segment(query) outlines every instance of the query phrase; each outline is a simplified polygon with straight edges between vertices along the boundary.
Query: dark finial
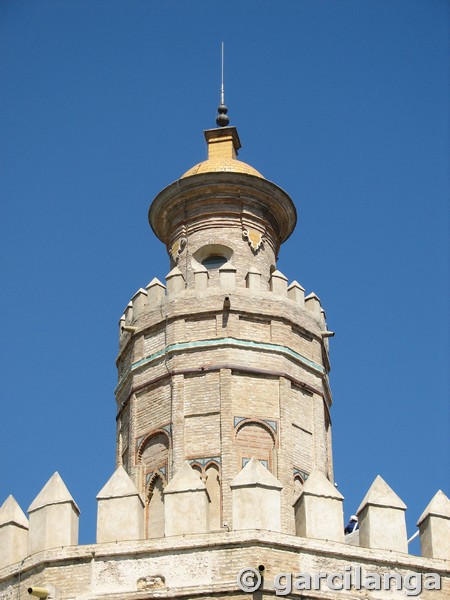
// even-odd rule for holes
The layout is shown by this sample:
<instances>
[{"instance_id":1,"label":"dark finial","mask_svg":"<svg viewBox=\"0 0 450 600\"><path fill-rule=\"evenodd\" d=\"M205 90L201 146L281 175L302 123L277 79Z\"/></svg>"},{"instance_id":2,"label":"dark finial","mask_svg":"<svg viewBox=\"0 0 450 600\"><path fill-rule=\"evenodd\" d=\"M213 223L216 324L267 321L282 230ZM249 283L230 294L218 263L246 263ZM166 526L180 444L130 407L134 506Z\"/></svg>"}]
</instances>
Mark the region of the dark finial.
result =
<instances>
[{"instance_id":1,"label":"dark finial","mask_svg":"<svg viewBox=\"0 0 450 600\"><path fill-rule=\"evenodd\" d=\"M218 108L218 115L216 118L216 124L220 127L226 127L229 123L229 118L227 114L228 110L227 106L225 104L221 103Z\"/></svg>"},{"instance_id":2,"label":"dark finial","mask_svg":"<svg viewBox=\"0 0 450 600\"><path fill-rule=\"evenodd\" d=\"M228 109L224 102L224 44L222 41L222 59L221 68L222 66L221 73L221 100L220 104L218 108L218 115L216 118L216 124L220 127L226 127L229 123L229 118L227 115Z\"/></svg>"}]
</instances>

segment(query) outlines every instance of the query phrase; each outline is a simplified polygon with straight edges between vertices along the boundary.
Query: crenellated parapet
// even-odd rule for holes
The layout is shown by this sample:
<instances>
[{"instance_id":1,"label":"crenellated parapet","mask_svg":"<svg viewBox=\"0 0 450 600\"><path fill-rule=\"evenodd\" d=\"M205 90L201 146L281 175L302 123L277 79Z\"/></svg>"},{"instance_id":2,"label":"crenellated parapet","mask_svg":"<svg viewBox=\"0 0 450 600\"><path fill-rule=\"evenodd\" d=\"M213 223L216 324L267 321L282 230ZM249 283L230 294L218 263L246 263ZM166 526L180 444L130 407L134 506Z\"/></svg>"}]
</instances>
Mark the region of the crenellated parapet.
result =
<instances>
[{"instance_id":1,"label":"crenellated parapet","mask_svg":"<svg viewBox=\"0 0 450 600\"><path fill-rule=\"evenodd\" d=\"M209 519L210 494L198 471L185 460L163 493L164 529L159 536L145 542L150 549L160 539L172 540L175 547L182 538L188 546L203 536L211 536L208 544L211 550L220 546L223 535L251 531L264 540L264 531L277 535L281 529L281 483L257 459L252 458L230 484L232 495L232 520L223 525L220 537L211 529ZM378 561L385 556L401 565L408 555L406 529L404 522L405 504L378 475L359 507L359 544L344 537L343 520L343 497L320 471L312 471L291 510L295 515L296 535L283 537L285 546L296 546L296 539L320 543L333 544L335 554L344 557L348 554L362 562L378 554ZM45 555L46 568L63 567L64 548L74 548L72 555L83 555L82 546L78 551L78 511L76 504L59 475L55 473L29 507L29 522L13 497L9 496L0 509L0 587L28 562ZM97 496L98 508L96 544L89 547L91 556L108 555L109 544L140 542L144 536L144 501L124 469L120 465ZM418 523L423 557L435 560L433 569L445 576L450 574L450 541L448 535L450 501L440 490L422 514ZM164 580L171 578L167 568L158 573ZM79 594L87 590L78 589Z\"/></svg>"},{"instance_id":2,"label":"crenellated parapet","mask_svg":"<svg viewBox=\"0 0 450 600\"><path fill-rule=\"evenodd\" d=\"M198 299L197 313L210 306L209 300L217 296L231 294L251 302L256 306L261 300L267 304L284 302L293 309L298 307L292 318L302 314L312 326L319 324L322 331L326 327L324 310L317 295L313 292L305 297L305 289L295 280L290 285L287 278L278 270L273 271L267 283L262 286L261 273L254 267L250 267L246 273L243 281L236 281L237 268L228 261L217 269L218 276L216 281L211 282L211 272L201 264L196 268L191 286L187 285L184 275L178 267L174 267L166 276L166 286L155 277L145 289L140 288L132 297L119 321L120 347L130 339L130 334L151 326L158 320L158 312L170 310L170 304L176 301L183 303L193 298ZM213 307L217 310L223 310L223 304Z\"/></svg>"},{"instance_id":3,"label":"crenellated parapet","mask_svg":"<svg viewBox=\"0 0 450 600\"><path fill-rule=\"evenodd\" d=\"M295 281L288 285L288 280L280 271L273 271L269 281L269 289L261 288L261 275L257 269L251 267L245 277L245 287L236 286L236 269L229 261L218 269L219 276L215 285L210 285L208 269L202 267L195 273L194 284L191 288L187 286L183 275L178 267L174 267L166 277L166 286L155 277L145 289L141 288L133 296L119 322L119 355L117 359L119 374L119 391L135 365L140 371L151 358L146 351L147 346L158 357L162 351L167 357L174 347L170 342L198 342L203 339L233 339L273 344L273 351L280 352L303 361L303 365L311 369L323 379L330 406L331 396L326 378L329 369L328 340L334 333L328 330L322 305L316 294L312 293L305 297L303 287ZM197 322L200 328L194 329L188 325L192 322ZM161 337L159 331L165 331ZM154 343L148 343L153 337Z\"/></svg>"}]
</instances>

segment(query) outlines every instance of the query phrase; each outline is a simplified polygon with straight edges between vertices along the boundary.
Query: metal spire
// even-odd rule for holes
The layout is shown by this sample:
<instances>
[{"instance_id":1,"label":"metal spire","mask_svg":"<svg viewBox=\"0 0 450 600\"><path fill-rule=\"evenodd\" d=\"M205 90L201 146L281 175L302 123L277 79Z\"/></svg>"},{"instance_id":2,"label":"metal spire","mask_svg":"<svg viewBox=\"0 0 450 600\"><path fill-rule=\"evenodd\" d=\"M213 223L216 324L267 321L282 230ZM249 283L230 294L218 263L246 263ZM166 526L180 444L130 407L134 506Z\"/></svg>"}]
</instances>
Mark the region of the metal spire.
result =
<instances>
[{"instance_id":1,"label":"metal spire","mask_svg":"<svg viewBox=\"0 0 450 600\"><path fill-rule=\"evenodd\" d=\"M220 104L218 108L218 115L216 118L216 124L220 127L226 127L229 123L229 118L227 115L228 109L224 101L224 42L222 42L221 47L221 85L220 100Z\"/></svg>"},{"instance_id":2,"label":"metal spire","mask_svg":"<svg viewBox=\"0 0 450 600\"><path fill-rule=\"evenodd\" d=\"M221 104L224 105L224 42L222 42L221 47L221 98Z\"/></svg>"}]
</instances>

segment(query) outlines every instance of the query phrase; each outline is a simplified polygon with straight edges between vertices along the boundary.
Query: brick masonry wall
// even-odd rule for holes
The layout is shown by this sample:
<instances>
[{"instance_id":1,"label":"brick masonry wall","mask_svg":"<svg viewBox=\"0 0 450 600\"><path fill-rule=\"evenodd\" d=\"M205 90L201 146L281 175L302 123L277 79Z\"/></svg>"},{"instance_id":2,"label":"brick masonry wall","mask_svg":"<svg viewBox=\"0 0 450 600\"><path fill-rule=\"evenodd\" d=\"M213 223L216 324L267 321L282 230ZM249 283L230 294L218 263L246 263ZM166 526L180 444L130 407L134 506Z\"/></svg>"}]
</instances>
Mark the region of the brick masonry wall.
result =
<instances>
[{"instance_id":1,"label":"brick masonry wall","mask_svg":"<svg viewBox=\"0 0 450 600\"><path fill-rule=\"evenodd\" d=\"M282 483L282 522L284 531L293 533L294 469L308 473L316 466L332 477L331 435L326 432L327 410L323 404L331 402L320 369L324 369L321 338L317 334L323 324L290 300L276 297L269 292L262 292L259 298L249 294L248 290L234 291L232 298L232 306L228 312L223 311L223 292L219 289L210 289L205 292L187 290L177 295L172 301L165 299L159 312L141 319L142 328L123 348L118 362L131 355L135 363L143 363L127 375L122 368L122 382L118 394L118 405L126 404L120 414L122 448L130 447L127 469L141 492L145 494L145 478L136 458L137 442L166 425L171 426L171 443L167 477L171 477L185 459L220 458L222 493L222 520L231 524L231 494L229 483L242 467L242 459L249 455L268 456L269 468ZM244 446L245 435L237 438L236 419L256 420L270 432L261 436L261 449L249 442L247 451ZM282 346L300 354L319 367L312 368L291 356L267 347L253 347L252 342ZM226 343L210 347L200 343L224 339L244 340L250 344L241 348ZM273 451L268 454L267 440L272 428L274 437ZM165 345L185 345L164 354ZM159 356L146 364L145 359L159 352ZM248 436L257 436L256 430L243 432Z\"/></svg>"}]
</instances>

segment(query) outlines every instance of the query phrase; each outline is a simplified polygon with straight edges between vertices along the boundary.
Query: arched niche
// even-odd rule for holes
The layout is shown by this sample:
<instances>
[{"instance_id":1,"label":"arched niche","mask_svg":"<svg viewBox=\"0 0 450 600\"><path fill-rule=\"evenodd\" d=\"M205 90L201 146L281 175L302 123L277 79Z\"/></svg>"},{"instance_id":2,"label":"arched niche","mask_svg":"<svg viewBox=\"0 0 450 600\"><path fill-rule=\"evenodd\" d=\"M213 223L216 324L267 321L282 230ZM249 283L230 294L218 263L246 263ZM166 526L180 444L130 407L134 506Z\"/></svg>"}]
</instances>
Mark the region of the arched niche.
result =
<instances>
[{"instance_id":1,"label":"arched niche","mask_svg":"<svg viewBox=\"0 0 450 600\"><path fill-rule=\"evenodd\" d=\"M236 442L238 458L238 466L239 470L243 468L248 461L253 457L259 460L270 471L274 472L274 451L276 444L276 440L275 435L271 428L264 423L256 420L247 420L240 423L236 430Z\"/></svg>"},{"instance_id":2,"label":"arched niche","mask_svg":"<svg viewBox=\"0 0 450 600\"><path fill-rule=\"evenodd\" d=\"M146 436L139 446L137 457L138 463L144 467L144 471L146 475L155 471L159 470L167 473L168 462L170 446L170 438L168 434L165 430L158 430Z\"/></svg>"},{"instance_id":3,"label":"arched niche","mask_svg":"<svg viewBox=\"0 0 450 600\"><path fill-rule=\"evenodd\" d=\"M169 455L171 442L169 434L165 430L161 429L148 434L142 441L137 452L137 461L142 467L143 474L145 485L145 491L146 505L145 509L146 529L146 537L151 538L164 537L164 499L163 492L168 476Z\"/></svg>"},{"instance_id":4,"label":"arched niche","mask_svg":"<svg viewBox=\"0 0 450 600\"><path fill-rule=\"evenodd\" d=\"M192 256L192 266L195 268L200 264L204 265L207 269L214 267L214 260L210 266L208 266L207 261L214 258L217 259L222 258L223 260L222 264L231 260L233 255L233 250L227 246L220 244L208 244L203 246L194 252ZM222 265L217 262L217 266L215 268L218 268Z\"/></svg>"}]
</instances>

